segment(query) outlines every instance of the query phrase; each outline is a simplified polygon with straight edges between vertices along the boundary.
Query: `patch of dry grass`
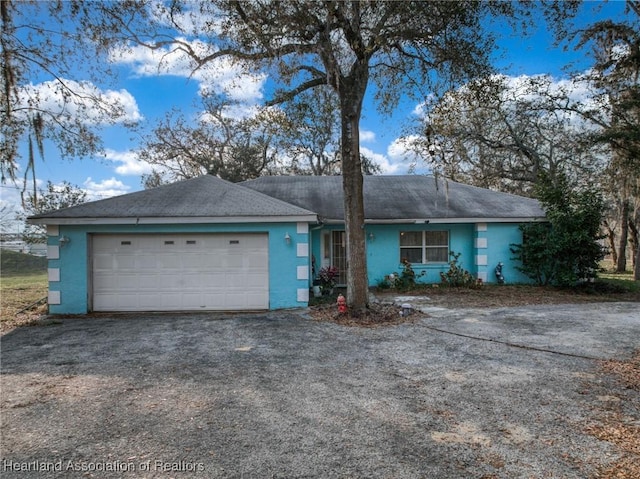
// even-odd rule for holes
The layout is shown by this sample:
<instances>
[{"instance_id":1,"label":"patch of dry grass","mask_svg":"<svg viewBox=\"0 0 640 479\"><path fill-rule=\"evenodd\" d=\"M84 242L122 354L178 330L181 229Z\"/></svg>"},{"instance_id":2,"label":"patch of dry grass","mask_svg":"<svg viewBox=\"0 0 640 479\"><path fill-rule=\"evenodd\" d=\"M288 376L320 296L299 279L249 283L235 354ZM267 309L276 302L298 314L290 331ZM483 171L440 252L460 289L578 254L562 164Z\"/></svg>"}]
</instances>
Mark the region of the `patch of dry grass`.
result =
<instances>
[{"instance_id":1,"label":"patch of dry grass","mask_svg":"<svg viewBox=\"0 0 640 479\"><path fill-rule=\"evenodd\" d=\"M47 312L47 307L46 302L37 304L40 301L46 298L48 285L46 273L3 277L2 276L0 284L0 332L5 332L17 327L26 325L34 322Z\"/></svg>"}]
</instances>

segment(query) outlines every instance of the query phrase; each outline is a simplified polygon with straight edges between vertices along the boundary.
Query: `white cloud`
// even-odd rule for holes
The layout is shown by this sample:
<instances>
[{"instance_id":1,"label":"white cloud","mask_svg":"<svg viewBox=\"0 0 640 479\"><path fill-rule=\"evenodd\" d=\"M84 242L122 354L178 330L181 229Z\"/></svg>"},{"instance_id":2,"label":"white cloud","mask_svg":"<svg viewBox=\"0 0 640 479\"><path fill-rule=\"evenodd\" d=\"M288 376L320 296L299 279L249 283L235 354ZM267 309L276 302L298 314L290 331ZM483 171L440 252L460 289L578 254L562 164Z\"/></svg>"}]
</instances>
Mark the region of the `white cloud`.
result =
<instances>
[{"instance_id":1,"label":"white cloud","mask_svg":"<svg viewBox=\"0 0 640 479\"><path fill-rule=\"evenodd\" d=\"M188 48L202 58L216 52L214 46L198 40L189 40L182 38L176 39L182 43L182 47L152 49L142 46L122 46L111 51L109 57L110 61L117 64L128 65L136 75L144 77L162 75L168 75L194 79L200 86L200 92L203 96L211 92L228 95L231 99L243 102L256 102L263 97L262 90L267 77L263 74L250 74L244 71L240 65L233 63L229 58L220 58L212 60L199 68L197 64L186 52Z\"/></svg>"},{"instance_id":2,"label":"white cloud","mask_svg":"<svg viewBox=\"0 0 640 479\"><path fill-rule=\"evenodd\" d=\"M364 142L371 142L375 141L375 132L368 130L363 130L361 129L359 133L359 138L361 143Z\"/></svg>"},{"instance_id":3,"label":"white cloud","mask_svg":"<svg viewBox=\"0 0 640 479\"><path fill-rule=\"evenodd\" d=\"M415 153L415 151L412 147L412 142L418 139L417 135L409 135L409 136L398 138L390 144L387 150L388 155L394 162L415 163L422 160L420 156Z\"/></svg>"},{"instance_id":4,"label":"white cloud","mask_svg":"<svg viewBox=\"0 0 640 479\"><path fill-rule=\"evenodd\" d=\"M57 120L63 122L81 119L83 123L90 125L106 125L116 123L134 123L143 119L135 99L127 90L102 90L90 82L80 82L62 79L62 82L56 81L48 81L35 85L31 84L23 86L20 91L20 104L49 112L57 116Z\"/></svg>"},{"instance_id":5,"label":"white cloud","mask_svg":"<svg viewBox=\"0 0 640 479\"><path fill-rule=\"evenodd\" d=\"M167 5L168 2L158 1L150 2L149 9L149 13L152 19L170 28L178 27L182 32L189 32L194 35L200 32L206 31L211 32L221 32L222 28L222 18L215 18L210 15L202 15L198 8L189 8L192 6L188 1L178 10L172 10Z\"/></svg>"},{"instance_id":6,"label":"white cloud","mask_svg":"<svg viewBox=\"0 0 640 479\"><path fill-rule=\"evenodd\" d=\"M105 154L106 159L117 164L115 171L117 174L125 176L140 176L144 174L148 174L152 172L152 165L140 160L137 153L133 151L117 151L109 149L106 149Z\"/></svg>"},{"instance_id":7,"label":"white cloud","mask_svg":"<svg viewBox=\"0 0 640 479\"><path fill-rule=\"evenodd\" d=\"M399 174L403 174L407 172L408 165L404 165L399 163L395 163L388 157L382 154L376 153L369 149L361 146L360 149L361 154L372 160L375 163L380 166L382 174L388 175Z\"/></svg>"},{"instance_id":8,"label":"white cloud","mask_svg":"<svg viewBox=\"0 0 640 479\"><path fill-rule=\"evenodd\" d=\"M88 177L83 184L85 190L87 194L87 200L92 201L129 193L130 187L113 177L96 183L91 177Z\"/></svg>"}]
</instances>

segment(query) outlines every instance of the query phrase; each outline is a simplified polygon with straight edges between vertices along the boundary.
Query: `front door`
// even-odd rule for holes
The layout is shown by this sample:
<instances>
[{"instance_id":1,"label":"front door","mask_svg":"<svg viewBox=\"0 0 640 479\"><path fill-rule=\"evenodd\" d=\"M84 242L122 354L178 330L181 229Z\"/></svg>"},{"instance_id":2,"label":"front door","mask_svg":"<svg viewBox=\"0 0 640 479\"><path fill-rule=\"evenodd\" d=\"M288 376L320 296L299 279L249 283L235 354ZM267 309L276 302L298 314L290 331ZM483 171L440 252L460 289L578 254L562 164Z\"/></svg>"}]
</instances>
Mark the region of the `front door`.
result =
<instances>
[{"instance_id":1,"label":"front door","mask_svg":"<svg viewBox=\"0 0 640 479\"><path fill-rule=\"evenodd\" d=\"M346 252L346 231L332 231L331 240L331 265L338 269L339 273L337 284L342 285L346 284L347 261Z\"/></svg>"}]
</instances>

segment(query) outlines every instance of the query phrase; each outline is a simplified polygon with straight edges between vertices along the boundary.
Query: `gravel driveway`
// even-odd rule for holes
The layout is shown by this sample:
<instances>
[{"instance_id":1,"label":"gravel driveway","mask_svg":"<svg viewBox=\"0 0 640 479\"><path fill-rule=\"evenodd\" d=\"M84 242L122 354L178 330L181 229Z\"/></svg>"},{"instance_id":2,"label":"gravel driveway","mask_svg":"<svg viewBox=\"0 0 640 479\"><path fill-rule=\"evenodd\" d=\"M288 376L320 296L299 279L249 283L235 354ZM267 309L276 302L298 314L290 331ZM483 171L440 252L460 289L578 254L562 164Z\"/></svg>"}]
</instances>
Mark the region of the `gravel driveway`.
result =
<instances>
[{"instance_id":1,"label":"gravel driveway","mask_svg":"<svg viewBox=\"0 0 640 479\"><path fill-rule=\"evenodd\" d=\"M623 401L638 401L638 392L617 387L613 378L598 373L598 358L626 358L640 346L640 317L638 302L487 310L428 310L429 317L400 325L368 329L313 321L302 311L239 315L208 314L103 316L48 320L45 324L17 329L2 337L1 455L0 471L5 478L89 477L372 478L584 478L617 458L613 446L583 432L593 415Z\"/></svg>"}]
</instances>

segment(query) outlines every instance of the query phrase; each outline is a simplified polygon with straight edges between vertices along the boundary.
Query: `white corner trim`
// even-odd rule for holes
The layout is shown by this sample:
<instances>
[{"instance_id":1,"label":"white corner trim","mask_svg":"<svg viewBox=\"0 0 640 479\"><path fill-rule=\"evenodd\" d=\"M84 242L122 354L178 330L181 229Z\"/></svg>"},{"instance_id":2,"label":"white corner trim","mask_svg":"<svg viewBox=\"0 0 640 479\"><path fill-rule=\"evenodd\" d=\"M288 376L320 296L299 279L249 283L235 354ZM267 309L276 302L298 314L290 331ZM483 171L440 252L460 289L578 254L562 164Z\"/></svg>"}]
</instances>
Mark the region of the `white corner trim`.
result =
<instances>
[{"instance_id":1,"label":"white corner trim","mask_svg":"<svg viewBox=\"0 0 640 479\"><path fill-rule=\"evenodd\" d=\"M487 231L487 223L476 223L476 228L475 228L477 232L486 231Z\"/></svg>"},{"instance_id":2,"label":"white corner trim","mask_svg":"<svg viewBox=\"0 0 640 479\"><path fill-rule=\"evenodd\" d=\"M51 305L57 305L61 304L61 295L60 291L49 291L48 294L48 304Z\"/></svg>"},{"instance_id":3,"label":"white corner trim","mask_svg":"<svg viewBox=\"0 0 640 479\"><path fill-rule=\"evenodd\" d=\"M297 266L297 279L300 280L308 280L309 278L309 268L306 266Z\"/></svg>"},{"instance_id":4,"label":"white corner trim","mask_svg":"<svg viewBox=\"0 0 640 479\"><path fill-rule=\"evenodd\" d=\"M59 251L59 246L57 245L47 245L47 259L59 259L60 256Z\"/></svg>"},{"instance_id":5,"label":"white corner trim","mask_svg":"<svg viewBox=\"0 0 640 479\"><path fill-rule=\"evenodd\" d=\"M478 279L486 283L487 281L488 276L487 272L478 272L477 275Z\"/></svg>"},{"instance_id":6,"label":"white corner trim","mask_svg":"<svg viewBox=\"0 0 640 479\"><path fill-rule=\"evenodd\" d=\"M300 302L308 302L309 300L309 289L307 288L301 288L297 289L297 301Z\"/></svg>"},{"instance_id":7,"label":"white corner trim","mask_svg":"<svg viewBox=\"0 0 640 479\"><path fill-rule=\"evenodd\" d=\"M475 260L476 265L479 266L487 266L488 262L488 258L487 255L476 255Z\"/></svg>"},{"instance_id":8,"label":"white corner trim","mask_svg":"<svg viewBox=\"0 0 640 479\"><path fill-rule=\"evenodd\" d=\"M297 257L308 257L309 255L309 247L308 243L298 243L297 246Z\"/></svg>"},{"instance_id":9,"label":"white corner trim","mask_svg":"<svg viewBox=\"0 0 640 479\"><path fill-rule=\"evenodd\" d=\"M297 234L308 234L308 228L309 230L308 223L300 222L299 222L297 224Z\"/></svg>"},{"instance_id":10,"label":"white corner trim","mask_svg":"<svg viewBox=\"0 0 640 479\"><path fill-rule=\"evenodd\" d=\"M475 247L478 249L486 249L488 246L488 242L487 238L475 238Z\"/></svg>"},{"instance_id":11,"label":"white corner trim","mask_svg":"<svg viewBox=\"0 0 640 479\"><path fill-rule=\"evenodd\" d=\"M59 282L60 280L60 269L58 268L48 268L48 281L51 282Z\"/></svg>"},{"instance_id":12,"label":"white corner trim","mask_svg":"<svg viewBox=\"0 0 640 479\"><path fill-rule=\"evenodd\" d=\"M57 225L47 225L47 235L50 236L59 236L59 226Z\"/></svg>"}]
</instances>

